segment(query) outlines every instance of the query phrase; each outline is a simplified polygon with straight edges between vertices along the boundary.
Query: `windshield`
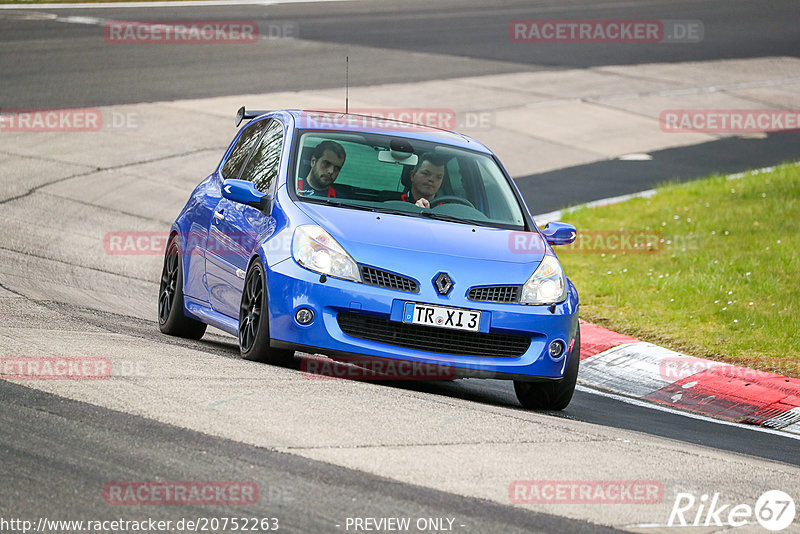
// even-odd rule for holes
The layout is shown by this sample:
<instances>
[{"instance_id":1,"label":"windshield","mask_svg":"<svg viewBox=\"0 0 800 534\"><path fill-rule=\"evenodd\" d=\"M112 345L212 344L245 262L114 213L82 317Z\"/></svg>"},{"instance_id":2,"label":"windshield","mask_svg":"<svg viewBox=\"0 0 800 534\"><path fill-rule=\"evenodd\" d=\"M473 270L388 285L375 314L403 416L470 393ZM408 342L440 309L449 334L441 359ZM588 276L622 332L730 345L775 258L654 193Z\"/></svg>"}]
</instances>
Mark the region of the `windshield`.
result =
<instances>
[{"instance_id":1,"label":"windshield","mask_svg":"<svg viewBox=\"0 0 800 534\"><path fill-rule=\"evenodd\" d=\"M494 160L487 155L436 143L386 135L357 133L303 132L298 143L294 184L296 194L304 201L324 202L352 209L368 209L418 217L428 217L462 223L514 229L524 229L525 221L522 210L505 176Z\"/></svg>"}]
</instances>

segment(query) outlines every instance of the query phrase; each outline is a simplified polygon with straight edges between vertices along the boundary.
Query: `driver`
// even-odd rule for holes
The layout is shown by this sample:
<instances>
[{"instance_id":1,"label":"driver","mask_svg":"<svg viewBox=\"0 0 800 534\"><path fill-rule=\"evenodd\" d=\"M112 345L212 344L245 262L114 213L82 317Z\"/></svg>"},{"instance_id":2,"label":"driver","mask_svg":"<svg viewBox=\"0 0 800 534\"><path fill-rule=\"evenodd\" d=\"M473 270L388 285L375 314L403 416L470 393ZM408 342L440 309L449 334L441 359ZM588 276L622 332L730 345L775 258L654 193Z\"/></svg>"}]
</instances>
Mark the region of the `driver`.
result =
<instances>
[{"instance_id":1,"label":"driver","mask_svg":"<svg viewBox=\"0 0 800 534\"><path fill-rule=\"evenodd\" d=\"M330 140L326 140L319 143L315 148L310 161L311 166L308 174L305 179L298 179L298 193L302 196L319 196L331 198L337 198L337 192L333 185L345 161L346 155L344 148L337 142Z\"/></svg>"},{"instance_id":2,"label":"driver","mask_svg":"<svg viewBox=\"0 0 800 534\"><path fill-rule=\"evenodd\" d=\"M410 174L411 187L409 192L405 193L401 196L401 200L413 203L418 207L427 208L431 208L431 203L441 187L444 177L446 161L444 157L429 152L421 155L416 165Z\"/></svg>"}]
</instances>

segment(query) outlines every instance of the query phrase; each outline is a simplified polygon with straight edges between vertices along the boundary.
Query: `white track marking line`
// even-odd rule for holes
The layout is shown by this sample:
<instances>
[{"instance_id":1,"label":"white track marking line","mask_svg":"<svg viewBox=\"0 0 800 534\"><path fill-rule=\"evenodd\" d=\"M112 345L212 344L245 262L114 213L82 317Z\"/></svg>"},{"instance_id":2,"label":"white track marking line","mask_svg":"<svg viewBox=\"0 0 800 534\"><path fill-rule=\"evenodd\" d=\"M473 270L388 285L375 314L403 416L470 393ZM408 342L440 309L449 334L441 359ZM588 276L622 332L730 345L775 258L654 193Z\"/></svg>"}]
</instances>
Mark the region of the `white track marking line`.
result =
<instances>
[{"instance_id":1,"label":"white track marking line","mask_svg":"<svg viewBox=\"0 0 800 534\"><path fill-rule=\"evenodd\" d=\"M800 440L800 435L754 425L748 425L717 419L711 417L675 409L668 407L659 405L651 402L606 392L578 384L575 388L579 391L609 398L632 405L669 413L707 422L748 430L775 435L791 439Z\"/></svg>"},{"instance_id":2,"label":"white track marking line","mask_svg":"<svg viewBox=\"0 0 800 534\"><path fill-rule=\"evenodd\" d=\"M599 207L610 205L626 201L635 198L648 198L653 196L658 192L654 189L649 189L639 192L601 199L589 202L560 210L534 215L533 218L538 225L545 224L549 222L557 221L569 213L578 209L584 208ZM775 170L776 166L771 166L739 173L726 175L727 180L739 179L749 174L756 175L765 172L771 172Z\"/></svg>"},{"instance_id":3,"label":"white track marking line","mask_svg":"<svg viewBox=\"0 0 800 534\"><path fill-rule=\"evenodd\" d=\"M600 207L614 204L641 197L648 198L656 194L656 189L650 189L644 191L607 198L593 201L562 210L558 210L533 216L537 224L558 221L564 215L569 212L582 208Z\"/></svg>"}]
</instances>

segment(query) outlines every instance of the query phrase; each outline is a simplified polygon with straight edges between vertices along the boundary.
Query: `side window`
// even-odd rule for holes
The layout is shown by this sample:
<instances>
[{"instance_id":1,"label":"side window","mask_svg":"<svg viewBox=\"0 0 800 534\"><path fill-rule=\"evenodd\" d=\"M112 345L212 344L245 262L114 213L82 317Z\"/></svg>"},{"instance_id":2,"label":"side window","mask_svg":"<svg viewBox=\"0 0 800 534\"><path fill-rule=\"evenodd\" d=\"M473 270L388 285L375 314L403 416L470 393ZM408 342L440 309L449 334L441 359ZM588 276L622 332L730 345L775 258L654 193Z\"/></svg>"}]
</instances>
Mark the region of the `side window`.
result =
<instances>
[{"instance_id":1,"label":"side window","mask_svg":"<svg viewBox=\"0 0 800 534\"><path fill-rule=\"evenodd\" d=\"M258 190L263 193L269 192L273 186L274 182L278 175L280 162L280 158L283 142L283 126L278 120L270 120L265 134L262 138L258 147L246 165L241 177L244 180L252 181Z\"/></svg>"},{"instance_id":2,"label":"side window","mask_svg":"<svg viewBox=\"0 0 800 534\"><path fill-rule=\"evenodd\" d=\"M237 178L240 170L252 148L258 140L260 135L269 121L267 120L262 120L246 129L240 136L224 165L223 164L222 173L223 179L233 179Z\"/></svg>"}]
</instances>

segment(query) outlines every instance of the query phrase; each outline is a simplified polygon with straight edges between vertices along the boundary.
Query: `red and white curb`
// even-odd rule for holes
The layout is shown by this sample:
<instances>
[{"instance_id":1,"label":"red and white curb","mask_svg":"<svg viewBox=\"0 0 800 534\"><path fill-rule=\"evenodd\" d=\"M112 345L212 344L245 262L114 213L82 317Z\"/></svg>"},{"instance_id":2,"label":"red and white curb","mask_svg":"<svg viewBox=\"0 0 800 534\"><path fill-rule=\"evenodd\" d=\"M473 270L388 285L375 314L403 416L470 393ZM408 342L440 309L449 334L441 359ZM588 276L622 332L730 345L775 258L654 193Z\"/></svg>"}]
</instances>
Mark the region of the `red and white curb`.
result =
<instances>
[{"instance_id":1,"label":"red and white curb","mask_svg":"<svg viewBox=\"0 0 800 534\"><path fill-rule=\"evenodd\" d=\"M581 321L581 367L579 377L581 382L597 388L686 411L733 422L751 424L800 434L800 380L776 374L689 356Z\"/></svg>"}]
</instances>

